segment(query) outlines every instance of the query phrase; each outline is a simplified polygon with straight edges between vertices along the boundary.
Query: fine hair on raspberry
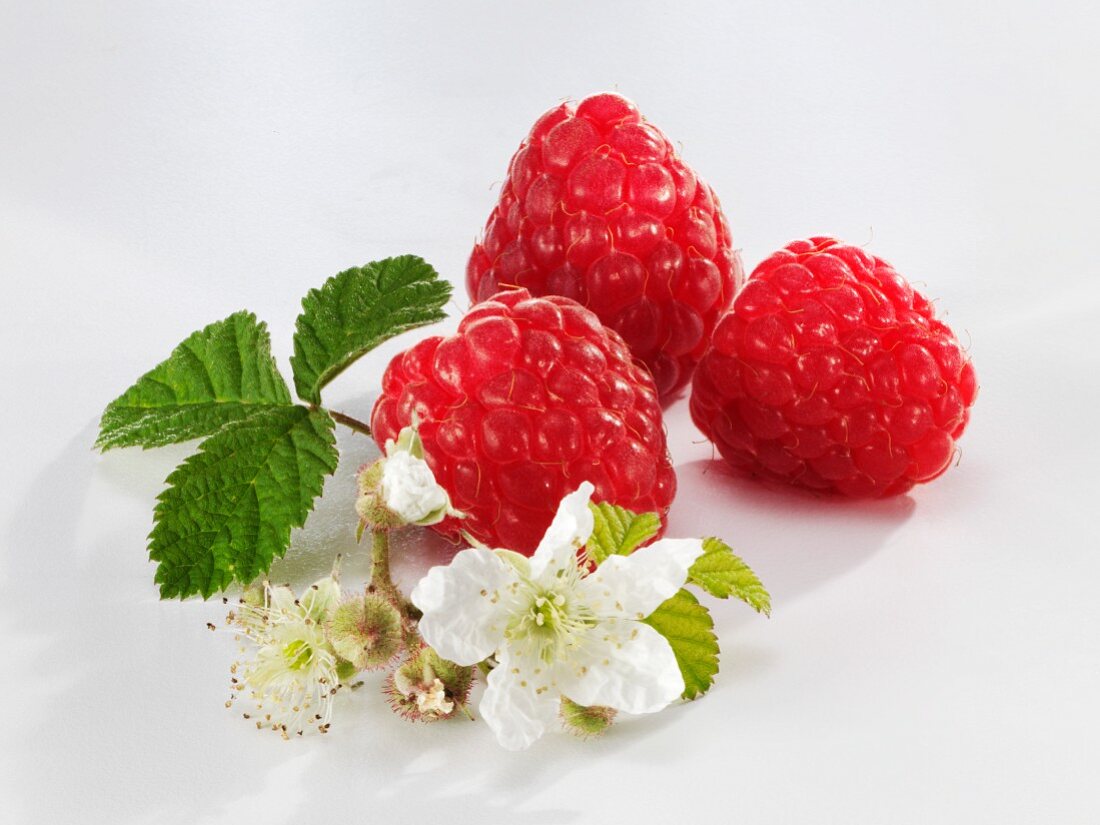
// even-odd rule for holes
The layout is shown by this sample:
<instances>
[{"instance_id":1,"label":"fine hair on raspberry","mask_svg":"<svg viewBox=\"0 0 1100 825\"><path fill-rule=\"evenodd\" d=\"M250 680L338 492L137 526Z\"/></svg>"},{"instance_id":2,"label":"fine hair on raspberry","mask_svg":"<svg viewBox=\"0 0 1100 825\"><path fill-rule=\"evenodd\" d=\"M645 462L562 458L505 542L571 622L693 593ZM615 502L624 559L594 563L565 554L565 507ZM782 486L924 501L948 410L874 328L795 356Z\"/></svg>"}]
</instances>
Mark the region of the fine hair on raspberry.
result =
<instances>
[{"instance_id":1,"label":"fine hair on raspberry","mask_svg":"<svg viewBox=\"0 0 1100 825\"><path fill-rule=\"evenodd\" d=\"M950 328L935 317L933 306L884 260L825 236L795 241L762 262L752 273L728 314L718 324L712 343L695 374L691 399L691 417L730 465L779 482L856 497L876 497L900 494L947 471L978 391L974 367Z\"/></svg>"},{"instance_id":2,"label":"fine hair on raspberry","mask_svg":"<svg viewBox=\"0 0 1100 825\"><path fill-rule=\"evenodd\" d=\"M426 338L392 360L383 376L382 393L372 412L371 429L380 446L417 420L427 464L465 518L448 518L435 528L457 539L460 530L486 544L529 554L535 549L564 495L588 480L596 487L593 500L610 502L634 511L656 511L664 518L675 494L676 480L668 452L658 396L649 371L635 362L622 339L577 302L557 295L538 299L521 289L503 292L474 307L462 320L454 336Z\"/></svg>"},{"instance_id":3,"label":"fine hair on raspberry","mask_svg":"<svg viewBox=\"0 0 1100 825\"><path fill-rule=\"evenodd\" d=\"M652 372L660 397L667 398L686 385L711 336L718 318L729 306L744 274L716 193L680 159L670 139L644 119L635 104L617 94L604 93L554 107L538 119L512 159L496 205L486 223L483 238L469 257L466 284L472 301L485 300L503 287L524 287L535 295L557 294L572 298L594 311L604 324L617 331Z\"/></svg>"}]
</instances>

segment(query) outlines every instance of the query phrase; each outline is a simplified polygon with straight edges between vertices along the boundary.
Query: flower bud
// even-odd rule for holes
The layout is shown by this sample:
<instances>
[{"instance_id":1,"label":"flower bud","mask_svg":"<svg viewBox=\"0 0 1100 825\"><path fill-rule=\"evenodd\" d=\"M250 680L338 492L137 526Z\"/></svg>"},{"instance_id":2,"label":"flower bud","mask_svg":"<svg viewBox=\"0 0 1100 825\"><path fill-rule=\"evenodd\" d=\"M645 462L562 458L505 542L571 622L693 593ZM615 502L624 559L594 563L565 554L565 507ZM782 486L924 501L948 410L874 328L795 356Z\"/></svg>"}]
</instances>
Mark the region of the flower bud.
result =
<instances>
[{"instance_id":1,"label":"flower bud","mask_svg":"<svg viewBox=\"0 0 1100 825\"><path fill-rule=\"evenodd\" d=\"M381 481L386 459L381 458L371 464L361 467L357 477L359 492L355 506L362 525L374 530L390 530L404 525L406 521L387 507L381 492Z\"/></svg>"},{"instance_id":2,"label":"flower bud","mask_svg":"<svg viewBox=\"0 0 1100 825\"><path fill-rule=\"evenodd\" d=\"M560 709L560 716L567 730L575 735L585 738L601 735L610 727L614 720L617 712L614 708L599 706L582 706L562 695Z\"/></svg>"},{"instance_id":3,"label":"flower bud","mask_svg":"<svg viewBox=\"0 0 1100 825\"><path fill-rule=\"evenodd\" d=\"M359 492L356 508L363 524L373 529L391 529L408 524L427 526L439 523L449 516L462 517L461 513L452 507L448 493L436 480L424 456L415 420L413 426L402 428L396 441L391 439L385 444L385 457L361 468L358 476Z\"/></svg>"},{"instance_id":4,"label":"flower bud","mask_svg":"<svg viewBox=\"0 0 1100 825\"><path fill-rule=\"evenodd\" d=\"M392 660L400 651L403 643L402 634L402 618L397 608L387 599L378 594L370 593L340 605L334 612L328 630L329 639L335 652L343 659L349 662L358 670L381 668Z\"/></svg>"}]
</instances>

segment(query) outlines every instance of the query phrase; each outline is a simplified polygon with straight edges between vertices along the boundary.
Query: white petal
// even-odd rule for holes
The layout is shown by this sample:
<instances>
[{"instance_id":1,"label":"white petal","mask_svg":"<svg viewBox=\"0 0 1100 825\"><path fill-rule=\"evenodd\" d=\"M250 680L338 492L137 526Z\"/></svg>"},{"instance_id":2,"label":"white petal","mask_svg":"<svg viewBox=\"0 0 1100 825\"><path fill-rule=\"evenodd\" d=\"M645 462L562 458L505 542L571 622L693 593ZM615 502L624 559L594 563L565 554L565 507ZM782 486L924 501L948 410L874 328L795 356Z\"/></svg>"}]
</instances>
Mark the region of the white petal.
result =
<instances>
[{"instance_id":1,"label":"white petal","mask_svg":"<svg viewBox=\"0 0 1100 825\"><path fill-rule=\"evenodd\" d=\"M443 657L461 665L473 665L483 660L495 651L503 639L508 609L512 596L510 585L517 581L517 573L490 550L472 548L460 551L448 565L433 567L415 586L410 596L412 603L424 613L418 625L421 635Z\"/></svg>"},{"instance_id":2,"label":"white petal","mask_svg":"<svg viewBox=\"0 0 1100 825\"><path fill-rule=\"evenodd\" d=\"M398 451L387 458L383 465L380 487L386 507L409 523L427 526L443 520L450 506L448 494L437 482L428 464L423 460L415 457L408 452Z\"/></svg>"},{"instance_id":3,"label":"white petal","mask_svg":"<svg viewBox=\"0 0 1100 825\"><path fill-rule=\"evenodd\" d=\"M685 583L690 566L703 552L702 541L697 539L663 539L626 556L610 556L580 583L585 601L598 616L622 616L637 620L648 616L664 601L674 595Z\"/></svg>"},{"instance_id":4,"label":"white petal","mask_svg":"<svg viewBox=\"0 0 1100 825\"><path fill-rule=\"evenodd\" d=\"M487 677L487 687L479 705L480 713L502 746L510 750L523 750L536 741L555 720L560 702L560 693L555 689L539 690L544 686L538 675L534 674L534 665L505 655Z\"/></svg>"},{"instance_id":5,"label":"white petal","mask_svg":"<svg viewBox=\"0 0 1100 825\"><path fill-rule=\"evenodd\" d=\"M561 501L555 516L544 535L531 559L532 577L537 580L554 573L568 565L576 565L576 551L586 543L593 530L593 517L588 505L594 489L593 485L586 481L575 491L565 496Z\"/></svg>"},{"instance_id":6,"label":"white petal","mask_svg":"<svg viewBox=\"0 0 1100 825\"><path fill-rule=\"evenodd\" d=\"M679 697L684 689L684 681L671 647L666 639L651 627L640 622L622 620L603 623L591 632L591 643L585 646L585 660L575 662L571 669L559 668L557 675L562 693L579 704L608 706L628 713L641 714L659 711Z\"/></svg>"}]
</instances>

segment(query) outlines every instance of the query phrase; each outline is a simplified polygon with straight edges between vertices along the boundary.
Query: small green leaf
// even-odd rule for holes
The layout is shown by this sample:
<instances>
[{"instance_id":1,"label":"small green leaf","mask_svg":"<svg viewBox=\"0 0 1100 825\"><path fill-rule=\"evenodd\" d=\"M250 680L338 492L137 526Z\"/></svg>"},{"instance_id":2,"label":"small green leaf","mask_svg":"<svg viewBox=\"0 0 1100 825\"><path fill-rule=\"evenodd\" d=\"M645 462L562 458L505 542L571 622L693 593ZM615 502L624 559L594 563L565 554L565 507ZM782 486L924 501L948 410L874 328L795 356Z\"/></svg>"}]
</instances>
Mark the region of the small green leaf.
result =
<instances>
[{"instance_id":1,"label":"small green leaf","mask_svg":"<svg viewBox=\"0 0 1100 825\"><path fill-rule=\"evenodd\" d=\"M659 532L661 525L660 516L654 512L636 513L606 502L594 503L590 502L589 506L594 516L594 528L587 545L587 554L598 565L611 555L628 555Z\"/></svg>"},{"instance_id":2,"label":"small green leaf","mask_svg":"<svg viewBox=\"0 0 1100 825\"><path fill-rule=\"evenodd\" d=\"M734 595L757 611L769 616L771 611L770 595L756 575L743 560L738 557L726 543L717 538L710 537L703 540L704 554L697 559L689 570L689 580L713 596L724 599Z\"/></svg>"},{"instance_id":3,"label":"small green leaf","mask_svg":"<svg viewBox=\"0 0 1100 825\"><path fill-rule=\"evenodd\" d=\"M698 601L689 591L682 589L664 602L644 621L656 630L669 641L685 682L684 699L693 699L705 693L710 687L719 669L719 647L717 638L713 630L713 621L707 608Z\"/></svg>"},{"instance_id":4,"label":"small green leaf","mask_svg":"<svg viewBox=\"0 0 1100 825\"><path fill-rule=\"evenodd\" d=\"M200 594L206 599L235 581L246 583L269 569L273 559L286 553L292 527L302 526L323 486L324 477L334 472L337 465L333 422L329 414L294 405L257 412L246 419L230 423L208 439L167 478L169 486L159 497L149 545L150 558L158 563L155 581L159 584L162 599Z\"/></svg>"},{"instance_id":5,"label":"small green leaf","mask_svg":"<svg viewBox=\"0 0 1100 825\"><path fill-rule=\"evenodd\" d=\"M332 277L319 289L311 290L302 301L303 310L297 321L294 339L294 354L291 360L296 389L301 400L320 405L322 388L362 355L395 335L446 318L442 308L450 298L451 285L439 277L435 270L420 257L407 255L387 259L344 271Z\"/></svg>"},{"instance_id":6,"label":"small green leaf","mask_svg":"<svg viewBox=\"0 0 1100 825\"><path fill-rule=\"evenodd\" d=\"M291 404L290 394L272 356L267 328L250 313L241 311L192 334L177 347L168 358L141 378L129 389L107 407L102 417L96 446L102 450L130 446L155 447L185 441L217 432L224 424L242 419L256 411Z\"/></svg>"}]
</instances>

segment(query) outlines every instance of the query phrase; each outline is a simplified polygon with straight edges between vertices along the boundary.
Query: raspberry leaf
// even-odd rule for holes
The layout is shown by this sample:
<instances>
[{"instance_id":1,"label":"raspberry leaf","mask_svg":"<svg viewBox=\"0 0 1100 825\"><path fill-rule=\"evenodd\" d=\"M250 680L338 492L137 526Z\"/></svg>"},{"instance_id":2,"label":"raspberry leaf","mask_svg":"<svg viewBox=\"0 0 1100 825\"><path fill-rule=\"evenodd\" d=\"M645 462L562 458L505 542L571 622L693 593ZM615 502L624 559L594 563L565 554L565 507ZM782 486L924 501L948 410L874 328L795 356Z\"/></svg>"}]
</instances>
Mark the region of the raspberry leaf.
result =
<instances>
[{"instance_id":1,"label":"raspberry leaf","mask_svg":"<svg viewBox=\"0 0 1100 825\"><path fill-rule=\"evenodd\" d=\"M451 286L428 264L418 256L404 255L346 270L332 277L319 289L311 290L302 301L303 310L297 320L291 361L297 393L302 400L315 405L321 403L321 390L359 357L395 335L446 318L442 308L451 296Z\"/></svg>"},{"instance_id":2,"label":"raspberry leaf","mask_svg":"<svg viewBox=\"0 0 1100 825\"><path fill-rule=\"evenodd\" d=\"M713 596L724 599L733 596L743 601L760 613L770 616L771 608L770 596L760 580L744 561L738 557L726 543L717 538L712 537L703 539L704 553L694 563L689 571L689 581Z\"/></svg>"},{"instance_id":3,"label":"raspberry leaf","mask_svg":"<svg viewBox=\"0 0 1100 825\"><path fill-rule=\"evenodd\" d=\"M209 438L167 478L169 486L159 497L149 545L150 558L159 564L155 577L163 599L201 594L205 599L236 581L246 583L269 568L274 558L285 554L292 528L303 524L323 486L324 477L333 473L337 465L333 419L323 411L293 405L256 412L245 419L229 423Z\"/></svg>"},{"instance_id":4,"label":"raspberry leaf","mask_svg":"<svg viewBox=\"0 0 1100 825\"><path fill-rule=\"evenodd\" d=\"M267 327L249 312L241 311L195 332L174 349L168 358L146 374L107 407L102 417L96 446L102 450L129 446L154 447L181 442L215 433L225 424L242 419L257 411L291 404L290 392L272 357Z\"/></svg>"},{"instance_id":5,"label":"raspberry leaf","mask_svg":"<svg viewBox=\"0 0 1100 825\"><path fill-rule=\"evenodd\" d=\"M713 629L713 621L708 609L697 600L689 591L682 589L664 602L644 621L668 640L681 671L685 685L683 698L688 700L697 698L708 691L719 669L719 645Z\"/></svg>"},{"instance_id":6,"label":"raspberry leaf","mask_svg":"<svg viewBox=\"0 0 1100 825\"><path fill-rule=\"evenodd\" d=\"M606 502L589 503L594 519L594 528L587 544L588 557L598 565L611 555L628 555L659 533L661 524L660 517L656 512L636 513Z\"/></svg>"}]
</instances>

